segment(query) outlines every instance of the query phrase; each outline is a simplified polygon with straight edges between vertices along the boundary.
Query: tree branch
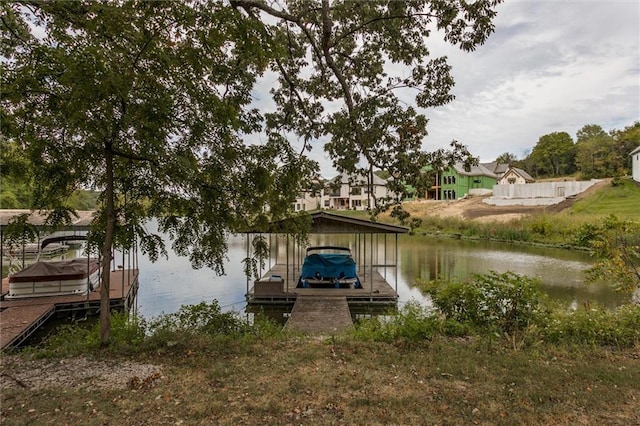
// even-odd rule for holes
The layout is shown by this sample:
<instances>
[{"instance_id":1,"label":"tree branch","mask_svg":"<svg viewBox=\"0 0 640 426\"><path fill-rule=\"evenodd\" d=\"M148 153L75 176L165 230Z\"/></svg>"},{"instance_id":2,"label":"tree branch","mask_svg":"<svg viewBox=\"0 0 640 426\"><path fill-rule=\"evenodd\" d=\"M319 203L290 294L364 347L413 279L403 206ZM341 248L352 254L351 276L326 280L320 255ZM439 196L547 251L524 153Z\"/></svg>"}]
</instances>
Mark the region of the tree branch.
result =
<instances>
[{"instance_id":1,"label":"tree branch","mask_svg":"<svg viewBox=\"0 0 640 426\"><path fill-rule=\"evenodd\" d=\"M335 40L331 47L335 47L339 42L353 34L359 31L363 28L375 22L388 20L399 19L403 19L412 18L418 16L426 16L432 18L436 16L428 13L414 13L416 14L402 15L384 16L380 16L371 19L342 34L335 37Z\"/></svg>"},{"instance_id":2,"label":"tree branch","mask_svg":"<svg viewBox=\"0 0 640 426\"><path fill-rule=\"evenodd\" d=\"M13 36L19 40L24 44L28 44L28 42L21 37L19 35L14 29L9 26L4 17L0 17L0 19L5 27L6 27Z\"/></svg>"}]
</instances>

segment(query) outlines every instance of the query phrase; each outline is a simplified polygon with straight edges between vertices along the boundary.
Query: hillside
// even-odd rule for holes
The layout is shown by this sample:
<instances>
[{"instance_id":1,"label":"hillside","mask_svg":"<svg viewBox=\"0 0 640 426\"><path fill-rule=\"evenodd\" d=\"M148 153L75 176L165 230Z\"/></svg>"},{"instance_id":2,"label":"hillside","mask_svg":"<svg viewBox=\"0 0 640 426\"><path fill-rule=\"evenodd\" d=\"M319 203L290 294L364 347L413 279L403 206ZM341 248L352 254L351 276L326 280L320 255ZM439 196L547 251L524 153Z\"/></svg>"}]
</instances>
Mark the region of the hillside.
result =
<instances>
[{"instance_id":1,"label":"hillside","mask_svg":"<svg viewBox=\"0 0 640 426\"><path fill-rule=\"evenodd\" d=\"M412 201L403 203L404 209L414 217L464 218L480 222L496 221L504 222L539 213L555 213L576 214L592 216L605 216L609 214L615 214L622 218L633 219L640 219L640 185L628 180L624 180L621 185L615 187L611 185L611 179L605 179L574 198L569 198L558 204L550 206L494 206L483 203L484 197L471 197L454 201L442 201L426 200ZM387 212L384 216L389 216Z\"/></svg>"}]
</instances>

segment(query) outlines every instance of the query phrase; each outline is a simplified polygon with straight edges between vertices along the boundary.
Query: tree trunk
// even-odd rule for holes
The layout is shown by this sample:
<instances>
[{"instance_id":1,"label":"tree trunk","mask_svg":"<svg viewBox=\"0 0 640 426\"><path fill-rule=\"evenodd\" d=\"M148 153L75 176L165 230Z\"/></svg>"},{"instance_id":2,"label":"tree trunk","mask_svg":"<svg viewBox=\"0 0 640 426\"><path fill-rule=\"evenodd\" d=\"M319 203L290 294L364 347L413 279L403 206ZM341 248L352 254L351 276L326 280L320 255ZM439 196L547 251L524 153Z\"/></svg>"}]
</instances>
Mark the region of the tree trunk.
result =
<instances>
[{"instance_id":1,"label":"tree trunk","mask_svg":"<svg viewBox=\"0 0 640 426\"><path fill-rule=\"evenodd\" d=\"M106 178L105 198L106 206L106 223L105 236L102 248L102 257L103 261L102 270L102 279L100 297L100 336L102 346L108 346L110 338L110 268L112 257L112 248L115 230L115 213L114 190L113 155L110 143L105 148Z\"/></svg>"}]
</instances>

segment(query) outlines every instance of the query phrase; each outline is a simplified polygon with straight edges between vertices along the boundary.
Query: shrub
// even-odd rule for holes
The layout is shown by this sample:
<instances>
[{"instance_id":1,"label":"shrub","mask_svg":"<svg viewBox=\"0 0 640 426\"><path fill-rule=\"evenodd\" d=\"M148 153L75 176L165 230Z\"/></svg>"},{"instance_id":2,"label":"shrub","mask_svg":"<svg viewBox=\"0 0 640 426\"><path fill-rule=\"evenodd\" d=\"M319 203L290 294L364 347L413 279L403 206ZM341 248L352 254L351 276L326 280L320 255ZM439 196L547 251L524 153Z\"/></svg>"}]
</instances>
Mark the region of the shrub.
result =
<instances>
[{"instance_id":1,"label":"shrub","mask_svg":"<svg viewBox=\"0 0 640 426\"><path fill-rule=\"evenodd\" d=\"M640 305L628 304L613 310L608 310L597 307L589 307L572 311L555 313L542 331L545 341L558 344L584 344L596 346L632 347L640 342Z\"/></svg>"},{"instance_id":2,"label":"shrub","mask_svg":"<svg viewBox=\"0 0 640 426\"><path fill-rule=\"evenodd\" d=\"M524 329L531 324L542 324L547 315L546 298L540 289L540 283L538 279L526 277L510 272L500 274L494 271L484 274L474 274L470 280L464 282L456 281L449 282L433 281L422 285L423 289L431 296L434 304L447 319L456 321L480 332L495 332L512 333Z\"/></svg>"},{"instance_id":3,"label":"shrub","mask_svg":"<svg viewBox=\"0 0 640 426\"><path fill-rule=\"evenodd\" d=\"M247 331L250 327L248 321L238 317L235 313L231 312L222 313L218 302L215 300L208 304L205 301L195 305L184 305L175 313L163 315L151 321L149 325L149 330L151 334L171 332L190 334L221 335L238 335Z\"/></svg>"},{"instance_id":4,"label":"shrub","mask_svg":"<svg viewBox=\"0 0 640 426\"><path fill-rule=\"evenodd\" d=\"M396 315L384 316L378 316L362 319L352 333L353 336L361 340L372 341L392 342L401 339L409 341L420 341L429 339L434 335L440 333L441 328L441 324L437 316L415 301L409 301Z\"/></svg>"}]
</instances>

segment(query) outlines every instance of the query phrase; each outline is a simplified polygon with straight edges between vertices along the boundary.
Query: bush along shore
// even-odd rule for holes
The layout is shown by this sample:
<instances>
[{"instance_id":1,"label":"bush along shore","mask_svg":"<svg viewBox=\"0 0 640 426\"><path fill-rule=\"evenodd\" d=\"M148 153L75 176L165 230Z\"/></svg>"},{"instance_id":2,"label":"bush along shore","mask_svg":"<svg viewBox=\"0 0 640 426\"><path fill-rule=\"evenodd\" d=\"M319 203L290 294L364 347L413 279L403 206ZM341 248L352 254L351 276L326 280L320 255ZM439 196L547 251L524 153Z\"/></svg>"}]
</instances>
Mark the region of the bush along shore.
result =
<instances>
[{"instance_id":1,"label":"bush along shore","mask_svg":"<svg viewBox=\"0 0 640 426\"><path fill-rule=\"evenodd\" d=\"M288 332L259 314L251 319L239 313L222 312L216 302L183 307L177 312L149 320L121 315L113 317L111 346L102 348L97 327L63 326L39 346L3 356L1 410L2 424L114 424L126 420L128 424L574 424L639 424L640 414L640 307L630 304L611 311L587 305L571 311L555 305L544 296L536 279L511 273L488 272L463 282L425 282L418 284L433 300L432 308L409 302L395 313L360 319L349 333L309 337ZM58 382L50 377L73 371L76 365L93 373ZM37 374L50 378L38 381Z\"/></svg>"}]
</instances>

